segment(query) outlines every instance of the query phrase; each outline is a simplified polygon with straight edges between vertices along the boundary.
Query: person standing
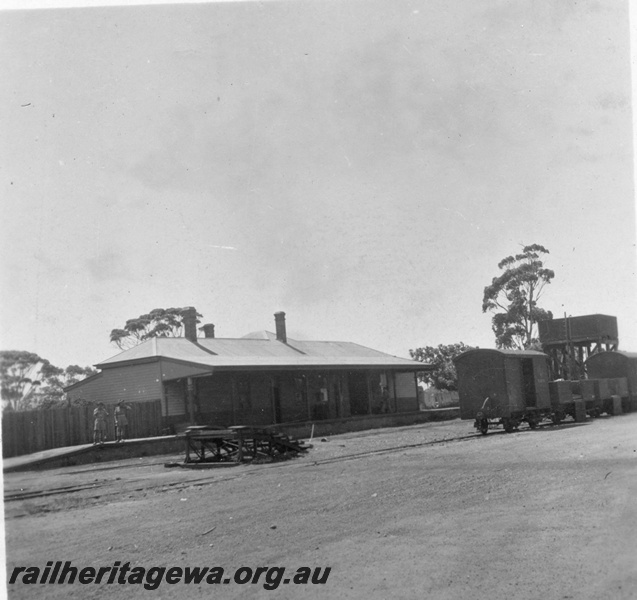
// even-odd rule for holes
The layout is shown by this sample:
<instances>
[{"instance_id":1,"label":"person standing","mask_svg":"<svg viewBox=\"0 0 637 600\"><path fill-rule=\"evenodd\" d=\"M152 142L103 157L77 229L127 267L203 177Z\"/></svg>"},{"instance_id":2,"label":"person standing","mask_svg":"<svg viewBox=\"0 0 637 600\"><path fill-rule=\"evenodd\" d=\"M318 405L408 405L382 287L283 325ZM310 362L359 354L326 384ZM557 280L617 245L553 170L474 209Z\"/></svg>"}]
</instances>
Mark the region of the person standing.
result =
<instances>
[{"instance_id":1,"label":"person standing","mask_svg":"<svg viewBox=\"0 0 637 600\"><path fill-rule=\"evenodd\" d=\"M118 401L114 414L115 418L116 440L117 443L123 442L127 435L128 423L126 412L130 407L122 401Z\"/></svg>"},{"instance_id":2,"label":"person standing","mask_svg":"<svg viewBox=\"0 0 637 600\"><path fill-rule=\"evenodd\" d=\"M106 437L106 421L108 413L103 402L99 402L93 413L94 419L93 446L98 444L103 445Z\"/></svg>"},{"instance_id":3,"label":"person standing","mask_svg":"<svg viewBox=\"0 0 637 600\"><path fill-rule=\"evenodd\" d=\"M390 396L388 387L383 385L381 391L381 413L390 413Z\"/></svg>"}]
</instances>

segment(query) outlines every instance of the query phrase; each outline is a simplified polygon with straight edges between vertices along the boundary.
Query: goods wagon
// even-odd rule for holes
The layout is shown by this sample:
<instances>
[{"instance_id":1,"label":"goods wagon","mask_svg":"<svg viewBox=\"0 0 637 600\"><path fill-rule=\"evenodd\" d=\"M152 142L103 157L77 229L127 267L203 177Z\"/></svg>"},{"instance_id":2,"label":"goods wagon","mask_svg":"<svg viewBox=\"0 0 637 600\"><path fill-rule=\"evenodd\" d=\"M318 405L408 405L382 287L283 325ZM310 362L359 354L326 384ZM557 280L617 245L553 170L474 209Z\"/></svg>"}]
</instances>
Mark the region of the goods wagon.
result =
<instances>
[{"instance_id":1,"label":"goods wagon","mask_svg":"<svg viewBox=\"0 0 637 600\"><path fill-rule=\"evenodd\" d=\"M485 435L489 429L502 425L508 433L522 422L526 422L534 429L542 419L551 414L551 400L549 388L547 356L541 352L492 349L473 349L460 354L454 361L458 377L458 388L460 403L460 415L462 419L475 419L475 427Z\"/></svg>"}]
</instances>

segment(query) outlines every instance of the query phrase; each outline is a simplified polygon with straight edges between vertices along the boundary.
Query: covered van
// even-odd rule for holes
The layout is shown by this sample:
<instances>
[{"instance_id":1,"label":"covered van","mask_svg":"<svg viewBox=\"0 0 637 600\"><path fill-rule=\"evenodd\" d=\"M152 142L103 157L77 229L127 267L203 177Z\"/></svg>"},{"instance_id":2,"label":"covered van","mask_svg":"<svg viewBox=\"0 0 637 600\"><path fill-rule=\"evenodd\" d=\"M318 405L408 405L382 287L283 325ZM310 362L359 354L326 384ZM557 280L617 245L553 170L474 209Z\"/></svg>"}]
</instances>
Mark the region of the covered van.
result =
<instances>
[{"instance_id":1,"label":"covered van","mask_svg":"<svg viewBox=\"0 0 637 600\"><path fill-rule=\"evenodd\" d=\"M525 413L530 409L549 409L551 405L548 382L548 369L547 356L541 352L493 349L473 349L459 355L454 361L458 378L458 389L460 401L460 415L462 419L475 419L477 414L482 411L486 399L489 397L487 418L508 418Z\"/></svg>"}]
</instances>

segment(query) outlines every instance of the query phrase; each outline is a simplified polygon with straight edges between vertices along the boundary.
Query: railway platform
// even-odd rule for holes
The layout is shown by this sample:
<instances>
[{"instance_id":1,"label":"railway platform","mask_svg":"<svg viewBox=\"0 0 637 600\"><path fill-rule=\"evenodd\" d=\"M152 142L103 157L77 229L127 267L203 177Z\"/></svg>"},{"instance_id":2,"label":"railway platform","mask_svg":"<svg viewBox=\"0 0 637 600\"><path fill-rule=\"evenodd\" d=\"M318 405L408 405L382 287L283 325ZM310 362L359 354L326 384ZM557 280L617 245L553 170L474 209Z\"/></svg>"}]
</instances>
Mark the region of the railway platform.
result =
<instances>
[{"instance_id":1,"label":"railway platform","mask_svg":"<svg viewBox=\"0 0 637 600\"><path fill-rule=\"evenodd\" d=\"M32 454L3 459L3 473L22 471L59 468L69 466L112 461L128 458L169 454L183 454L185 448L184 435L172 435L126 440L123 444L110 441L99 447L89 444L43 450ZM435 421L453 420L459 418L459 408L448 408L421 410L416 412L366 415L330 420L282 424L266 427L272 434L281 434L300 440L343 433L403 426Z\"/></svg>"}]
</instances>

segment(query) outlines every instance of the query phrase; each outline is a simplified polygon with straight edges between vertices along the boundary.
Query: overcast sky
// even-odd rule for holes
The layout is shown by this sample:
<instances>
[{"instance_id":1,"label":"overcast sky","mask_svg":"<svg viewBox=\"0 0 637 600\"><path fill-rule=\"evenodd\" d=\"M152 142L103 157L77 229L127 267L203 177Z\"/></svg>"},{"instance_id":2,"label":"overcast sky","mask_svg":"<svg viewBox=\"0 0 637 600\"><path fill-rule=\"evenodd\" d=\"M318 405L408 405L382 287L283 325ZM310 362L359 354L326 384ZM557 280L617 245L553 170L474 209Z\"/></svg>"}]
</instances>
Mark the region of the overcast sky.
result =
<instances>
[{"instance_id":1,"label":"overcast sky","mask_svg":"<svg viewBox=\"0 0 637 600\"><path fill-rule=\"evenodd\" d=\"M59 366L94 364L118 352L108 341L110 330L153 308L194 305L221 337L237 337L258 329L274 329L273 312L286 311L289 335L315 339L354 341L401 357L417 346L459 342L493 348L490 316L481 313L482 291L498 273L497 262L535 242L551 250L545 264L557 273L541 304L557 316L599 313L618 316L621 348L637 351L635 219L628 1L381 0L298 0L0 11L1 92L0 181L2 188L1 263L1 348L35 351Z\"/></svg>"}]
</instances>

